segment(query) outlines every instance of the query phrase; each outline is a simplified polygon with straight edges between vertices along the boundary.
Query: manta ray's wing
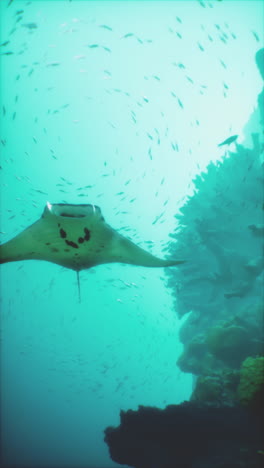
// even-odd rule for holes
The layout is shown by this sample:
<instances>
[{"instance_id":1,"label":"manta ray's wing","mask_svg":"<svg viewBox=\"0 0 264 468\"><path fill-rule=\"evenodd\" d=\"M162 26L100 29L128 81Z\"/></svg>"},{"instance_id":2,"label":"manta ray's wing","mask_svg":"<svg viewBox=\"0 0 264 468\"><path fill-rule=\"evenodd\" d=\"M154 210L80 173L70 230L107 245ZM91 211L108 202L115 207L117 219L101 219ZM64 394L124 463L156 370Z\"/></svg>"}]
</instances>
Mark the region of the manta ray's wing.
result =
<instances>
[{"instance_id":1,"label":"manta ray's wing","mask_svg":"<svg viewBox=\"0 0 264 468\"><path fill-rule=\"evenodd\" d=\"M47 203L41 218L12 239L0 246L0 263L32 259L44 260L58 264L76 271L87 269L96 265L107 263L118 262L149 267L163 267L177 265L184 262L180 260L165 260L157 258L117 232L106 223L98 206L88 204L84 205L54 204Z\"/></svg>"}]
</instances>

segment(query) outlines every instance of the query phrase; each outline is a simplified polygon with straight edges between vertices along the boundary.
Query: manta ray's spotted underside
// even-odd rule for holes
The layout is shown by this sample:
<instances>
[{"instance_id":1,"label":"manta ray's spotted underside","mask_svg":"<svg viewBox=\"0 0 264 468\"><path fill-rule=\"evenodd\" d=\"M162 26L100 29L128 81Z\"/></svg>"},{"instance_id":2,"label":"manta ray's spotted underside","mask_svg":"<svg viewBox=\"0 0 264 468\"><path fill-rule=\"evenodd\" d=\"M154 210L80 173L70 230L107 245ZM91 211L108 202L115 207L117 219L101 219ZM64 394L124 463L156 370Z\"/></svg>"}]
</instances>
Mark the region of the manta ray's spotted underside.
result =
<instances>
[{"instance_id":1,"label":"manta ray's spotted underside","mask_svg":"<svg viewBox=\"0 0 264 468\"><path fill-rule=\"evenodd\" d=\"M184 262L181 260L169 260L157 258L117 232L106 223L98 206L89 204L76 205L70 204L53 204L47 203L40 219L12 239L0 246L0 263L4 263L25 260L45 260L60 265L78 272L101 264L117 262L149 267L161 267L174 266Z\"/></svg>"}]
</instances>

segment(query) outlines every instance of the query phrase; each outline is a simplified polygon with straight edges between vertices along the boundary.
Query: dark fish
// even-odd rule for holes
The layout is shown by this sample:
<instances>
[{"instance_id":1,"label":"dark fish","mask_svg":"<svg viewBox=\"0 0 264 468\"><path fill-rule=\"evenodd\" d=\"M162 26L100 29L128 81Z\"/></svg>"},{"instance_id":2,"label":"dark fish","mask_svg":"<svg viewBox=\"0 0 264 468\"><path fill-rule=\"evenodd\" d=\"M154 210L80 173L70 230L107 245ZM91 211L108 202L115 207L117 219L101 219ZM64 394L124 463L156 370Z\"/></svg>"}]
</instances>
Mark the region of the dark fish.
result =
<instances>
[{"instance_id":1,"label":"dark fish","mask_svg":"<svg viewBox=\"0 0 264 468\"><path fill-rule=\"evenodd\" d=\"M36 192L41 194L48 195L48 193L43 191L39 189L33 189L35 188L31 189Z\"/></svg>"},{"instance_id":2,"label":"dark fish","mask_svg":"<svg viewBox=\"0 0 264 468\"><path fill-rule=\"evenodd\" d=\"M148 153L149 156L152 161L153 158L151 148L149 148Z\"/></svg>"},{"instance_id":3,"label":"dark fish","mask_svg":"<svg viewBox=\"0 0 264 468\"><path fill-rule=\"evenodd\" d=\"M179 106L183 109L184 107L182 102L178 97L178 102Z\"/></svg>"},{"instance_id":4,"label":"dark fish","mask_svg":"<svg viewBox=\"0 0 264 468\"><path fill-rule=\"evenodd\" d=\"M106 29L110 31L112 31L112 28L109 26L104 24L99 26L99 27Z\"/></svg>"},{"instance_id":5,"label":"dark fish","mask_svg":"<svg viewBox=\"0 0 264 468\"><path fill-rule=\"evenodd\" d=\"M258 34L254 31L252 31L252 33L254 36L257 42L261 41L260 40Z\"/></svg>"},{"instance_id":6,"label":"dark fish","mask_svg":"<svg viewBox=\"0 0 264 468\"><path fill-rule=\"evenodd\" d=\"M8 45L10 41L8 40L0 44L0 48L1 47Z\"/></svg>"},{"instance_id":7,"label":"dark fish","mask_svg":"<svg viewBox=\"0 0 264 468\"><path fill-rule=\"evenodd\" d=\"M39 28L38 27L38 25L36 23L32 22L28 23L21 24L23 25L21 26L28 28L30 30Z\"/></svg>"},{"instance_id":8,"label":"dark fish","mask_svg":"<svg viewBox=\"0 0 264 468\"><path fill-rule=\"evenodd\" d=\"M225 140L219 144L218 143L218 147L220 147L224 145L229 145L234 142L235 142L238 137L238 135L234 135L230 137Z\"/></svg>"},{"instance_id":9,"label":"dark fish","mask_svg":"<svg viewBox=\"0 0 264 468\"><path fill-rule=\"evenodd\" d=\"M128 33L126 34L121 38L126 38L134 36L134 34L132 33Z\"/></svg>"},{"instance_id":10,"label":"dark fish","mask_svg":"<svg viewBox=\"0 0 264 468\"><path fill-rule=\"evenodd\" d=\"M204 48L198 41L197 44L200 50L203 51L204 51Z\"/></svg>"}]
</instances>

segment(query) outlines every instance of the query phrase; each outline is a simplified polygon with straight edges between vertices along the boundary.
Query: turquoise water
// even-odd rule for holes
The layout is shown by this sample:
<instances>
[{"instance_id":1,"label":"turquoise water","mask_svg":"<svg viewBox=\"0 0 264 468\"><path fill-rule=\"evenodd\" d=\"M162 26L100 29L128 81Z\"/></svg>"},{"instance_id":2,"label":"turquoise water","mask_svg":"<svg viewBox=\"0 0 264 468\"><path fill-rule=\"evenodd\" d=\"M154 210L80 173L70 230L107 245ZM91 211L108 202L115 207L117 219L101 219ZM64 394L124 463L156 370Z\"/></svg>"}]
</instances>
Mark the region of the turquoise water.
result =
<instances>
[{"instance_id":1,"label":"turquoise water","mask_svg":"<svg viewBox=\"0 0 264 468\"><path fill-rule=\"evenodd\" d=\"M243 131L263 86L255 62L255 54L263 45L262 27L263 5L261 1L172 1L168 2L82 1L1 1L1 26L1 242L5 242L40 218L46 203L91 203L100 206L107 223L154 255L164 257L171 241L170 234L176 227L178 211L193 192L193 178L211 162L222 158L224 149L216 146L231 135L238 134L239 144L244 142L246 135ZM80 273L81 299L79 304L76 274L52 263L29 261L1 265L1 390L2 456L3 466L68 466L107 467L120 466L111 461L104 439L104 427L119 424L119 410L137 409L138 405L153 405L161 408L189 399L192 389L192 375L181 372L175 364L183 349L177 334L180 324L172 292L166 284L166 270L116 264L102 265Z\"/></svg>"}]
</instances>

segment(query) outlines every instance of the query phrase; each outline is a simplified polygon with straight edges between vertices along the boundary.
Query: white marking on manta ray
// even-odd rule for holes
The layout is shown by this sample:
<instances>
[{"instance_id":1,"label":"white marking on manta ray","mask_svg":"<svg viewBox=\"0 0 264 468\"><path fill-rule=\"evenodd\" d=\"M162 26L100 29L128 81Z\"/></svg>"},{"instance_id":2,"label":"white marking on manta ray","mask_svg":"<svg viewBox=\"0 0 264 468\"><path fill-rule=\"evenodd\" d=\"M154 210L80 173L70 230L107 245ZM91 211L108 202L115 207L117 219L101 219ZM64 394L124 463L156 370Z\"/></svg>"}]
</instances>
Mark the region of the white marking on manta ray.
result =
<instances>
[{"instance_id":1,"label":"white marking on manta ray","mask_svg":"<svg viewBox=\"0 0 264 468\"><path fill-rule=\"evenodd\" d=\"M90 204L75 205L71 204L52 204L48 202L40 219L13 238L0 246L0 263L28 260L42 260L54 263L78 272L101 264L112 263L123 263L149 267L162 267L175 266L185 262L181 260L173 260L161 259L144 250L119 233L106 223L98 206Z\"/></svg>"}]
</instances>

